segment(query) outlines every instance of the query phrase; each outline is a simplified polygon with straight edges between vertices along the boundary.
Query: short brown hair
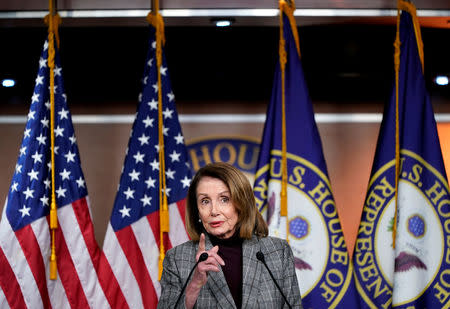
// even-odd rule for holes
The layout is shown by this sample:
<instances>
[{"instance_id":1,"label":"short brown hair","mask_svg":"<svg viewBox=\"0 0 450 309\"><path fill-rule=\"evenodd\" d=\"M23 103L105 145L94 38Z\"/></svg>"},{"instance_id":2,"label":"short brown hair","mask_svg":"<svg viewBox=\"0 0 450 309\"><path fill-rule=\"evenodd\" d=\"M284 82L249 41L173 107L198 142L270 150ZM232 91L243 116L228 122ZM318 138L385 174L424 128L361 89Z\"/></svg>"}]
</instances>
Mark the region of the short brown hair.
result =
<instances>
[{"instance_id":1,"label":"short brown hair","mask_svg":"<svg viewBox=\"0 0 450 309\"><path fill-rule=\"evenodd\" d=\"M252 188L246 176L239 170L230 164L219 162L208 164L198 170L191 182L188 192L185 218L187 231L192 241L198 241L203 230L203 226L199 219L199 215L197 205L197 198L196 194L198 184L201 179L206 176L215 178L223 181L230 191L231 199L238 213L238 221L235 229L239 231L239 236L244 239L251 239L253 233L259 237L265 237L269 234L267 225L256 206L255 199Z\"/></svg>"}]
</instances>

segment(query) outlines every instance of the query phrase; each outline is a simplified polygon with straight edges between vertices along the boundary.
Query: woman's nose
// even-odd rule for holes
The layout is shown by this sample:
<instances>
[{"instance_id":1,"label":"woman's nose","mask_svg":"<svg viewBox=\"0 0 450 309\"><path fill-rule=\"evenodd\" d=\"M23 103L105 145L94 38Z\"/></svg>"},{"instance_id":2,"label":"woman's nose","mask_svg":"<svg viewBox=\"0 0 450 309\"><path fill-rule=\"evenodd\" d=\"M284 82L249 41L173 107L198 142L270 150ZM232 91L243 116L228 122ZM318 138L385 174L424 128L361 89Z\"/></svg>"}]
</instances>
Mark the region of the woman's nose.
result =
<instances>
[{"instance_id":1,"label":"woman's nose","mask_svg":"<svg viewBox=\"0 0 450 309\"><path fill-rule=\"evenodd\" d=\"M210 211L211 216L216 216L218 213L217 202L213 201L211 203L211 213Z\"/></svg>"}]
</instances>

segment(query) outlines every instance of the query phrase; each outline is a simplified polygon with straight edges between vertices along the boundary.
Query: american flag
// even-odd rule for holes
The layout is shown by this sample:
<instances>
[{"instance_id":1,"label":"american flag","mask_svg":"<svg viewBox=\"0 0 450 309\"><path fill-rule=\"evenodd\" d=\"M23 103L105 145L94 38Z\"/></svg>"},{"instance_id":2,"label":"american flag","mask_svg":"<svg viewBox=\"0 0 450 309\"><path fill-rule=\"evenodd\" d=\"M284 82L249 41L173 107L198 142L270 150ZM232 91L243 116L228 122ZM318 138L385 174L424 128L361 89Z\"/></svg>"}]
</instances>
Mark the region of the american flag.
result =
<instances>
[{"instance_id":1,"label":"american flag","mask_svg":"<svg viewBox=\"0 0 450 309\"><path fill-rule=\"evenodd\" d=\"M129 306L133 308L155 308L160 294L160 290L158 265L160 240L159 201L159 193L161 189L159 178L160 167L159 158L158 129L158 86L155 33L154 28L150 25L150 35L149 48L144 71L143 90L139 97L138 108L127 150L125 160L111 217L106 234L103 249L123 292ZM164 241L166 250L188 240L184 222L184 203L191 177L187 153L176 110L174 96L171 87L165 59L163 59L161 69L162 86L163 130L164 142L166 190L169 205L170 231Z\"/></svg>"},{"instance_id":2,"label":"american flag","mask_svg":"<svg viewBox=\"0 0 450 309\"><path fill-rule=\"evenodd\" d=\"M49 259L51 251L51 236L49 226L52 180L51 174L50 97L48 56L49 44L46 40L39 62L39 68L26 125L17 162L0 224L0 308L86 308L90 307L105 308L110 307L107 295L113 295L114 280L110 280L111 269L102 269L103 277L98 277L98 266L102 256L94 236L85 181L80 164L80 158L70 113L67 104L58 52L56 49L54 73L55 123L54 127L55 181L55 193L57 206L58 228L55 235L57 262L57 280L49 280ZM107 286L105 282L113 284L102 290Z\"/></svg>"}]
</instances>

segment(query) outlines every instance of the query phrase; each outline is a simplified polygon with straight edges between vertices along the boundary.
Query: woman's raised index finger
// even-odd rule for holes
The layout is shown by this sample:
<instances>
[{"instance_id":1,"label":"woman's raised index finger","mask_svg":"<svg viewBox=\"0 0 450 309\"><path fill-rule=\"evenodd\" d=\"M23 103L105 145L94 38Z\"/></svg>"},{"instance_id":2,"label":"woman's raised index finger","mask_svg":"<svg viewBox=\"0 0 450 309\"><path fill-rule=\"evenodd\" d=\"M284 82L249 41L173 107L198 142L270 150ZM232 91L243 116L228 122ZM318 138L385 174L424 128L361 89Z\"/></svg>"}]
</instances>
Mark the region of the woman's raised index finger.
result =
<instances>
[{"instance_id":1,"label":"woman's raised index finger","mask_svg":"<svg viewBox=\"0 0 450 309\"><path fill-rule=\"evenodd\" d=\"M205 251L205 237L204 233L201 233L199 243L198 251L201 252Z\"/></svg>"}]
</instances>

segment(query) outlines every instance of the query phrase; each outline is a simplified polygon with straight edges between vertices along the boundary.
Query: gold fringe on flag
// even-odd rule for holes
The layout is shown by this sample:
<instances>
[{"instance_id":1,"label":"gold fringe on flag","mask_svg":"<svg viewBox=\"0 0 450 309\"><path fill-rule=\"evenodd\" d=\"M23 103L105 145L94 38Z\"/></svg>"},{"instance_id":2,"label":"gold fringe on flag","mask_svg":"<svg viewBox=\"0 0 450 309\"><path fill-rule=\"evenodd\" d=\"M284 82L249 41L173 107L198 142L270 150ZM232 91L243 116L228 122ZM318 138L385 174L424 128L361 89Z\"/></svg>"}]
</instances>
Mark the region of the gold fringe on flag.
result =
<instances>
[{"instance_id":1,"label":"gold fringe on flag","mask_svg":"<svg viewBox=\"0 0 450 309\"><path fill-rule=\"evenodd\" d=\"M420 27L417 16L415 6L411 3L402 0L398 0L397 21L396 38L394 44L395 49L394 54L395 77L396 97L396 114L395 119L396 123L395 126L396 130L395 135L395 201L394 219L392 235L393 243L393 248L395 248L396 244L398 205L398 191L400 171L400 151L399 106L399 78L401 45L400 36L400 17L401 11L407 11L412 16L418 52L422 66L422 73L424 72L423 49L423 44L421 36Z\"/></svg>"},{"instance_id":2,"label":"gold fringe on flag","mask_svg":"<svg viewBox=\"0 0 450 309\"><path fill-rule=\"evenodd\" d=\"M300 52L297 28L293 14L295 8L295 4L293 0L289 3L284 0L280 0L279 4L280 14L279 13L280 21L279 55L281 74L281 85L282 89L281 93L282 109L282 146L281 153L282 151L281 170L282 173L280 199L280 216L286 217L286 240L288 240L289 230L288 216L287 193L288 174L287 165L287 153L286 130L286 119L285 96L285 69L287 61L287 55L285 45L283 26L283 12L288 17L296 45L299 58L300 56Z\"/></svg>"},{"instance_id":3,"label":"gold fringe on flag","mask_svg":"<svg viewBox=\"0 0 450 309\"><path fill-rule=\"evenodd\" d=\"M54 40L56 39L59 48L59 42L58 27L61 22L61 20L55 9L54 2L55 1L49 0L49 14L43 19L48 26L48 64L50 76L50 118L51 156L51 166L52 188L51 198L50 215L51 248L50 265L50 280L57 280L57 265L55 237L55 231L58 227L56 198L55 195L55 178L54 137L54 118L55 108L54 87L55 89L54 80L55 56Z\"/></svg>"},{"instance_id":4,"label":"gold fringe on flag","mask_svg":"<svg viewBox=\"0 0 450 309\"><path fill-rule=\"evenodd\" d=\"M279 4L280 12L280 26L282 29L283 21L281 17L282 17L282 13L284 12L288 18L296 45L297 52L299 57L301 56L299 43L299 39L296 22L295 21L294 13L295 9L295 4L294 0L290 1L289 0L290 4L285 0L280 0ZM284 35L280 37L284 40Z\"/></svg>"},{"instance_id":5,"label":"gold fringe on flag","mask_svg":"<svg viewBox=\"0 0 450 309\"><path fill-rule=\"evenodd\" d=\"M393 238L393 249L396 245L397 216L398 205L398 185L400 162L400 152L399 129L399 111L398 107L399 103L399 88L398 90L399 82L400 53L400 44L401 44L399 35L400 29L400 10L398 7L397 14L397 27L396 38L394 44L395 49L394 54L395 78L396 91L395 118L395 181L395 202L394 219L392 236Z\"/></svg>"},{"instance_id":6,"label":"gold fringe on flag","mask_svg":"<svg viewBox=\"0 0 450 309\"><path fill-rule=\"evenodd\" d=\"M163 267L163 261L165 256L164 239L164 233L169 233L169 214L166 190L165 165L165 155L163 129L163 119L162 110L163 110L161 73L160 71L162 64L162 46L165 42L164 29L164 22L162 16L159 12L159 1L153 1L153 10L147 16L147 20L156 30L156 49L158 84L158 122L159 154L159 163L160 167L159 172L159 182L161 187L159 192L160 210L159 212L160 216L160 245L159 268L159 281L161 278Z\"/></svg>"},{"instance_id":7,"label":"gold fringe on flag","mask_svg":"<svg viewBox=\"0 0 450 309\"><path fill-rule=\"evenodd\" d=\"M423 43L421 35L420 24L417 15L416 7L410 2L402 0L398 0L398 7L399 9L407 12L412 16L412 20L414 28L419 57L422 65L422 73L424 73L424 58Z\"/></svg>"}]
</instances>

